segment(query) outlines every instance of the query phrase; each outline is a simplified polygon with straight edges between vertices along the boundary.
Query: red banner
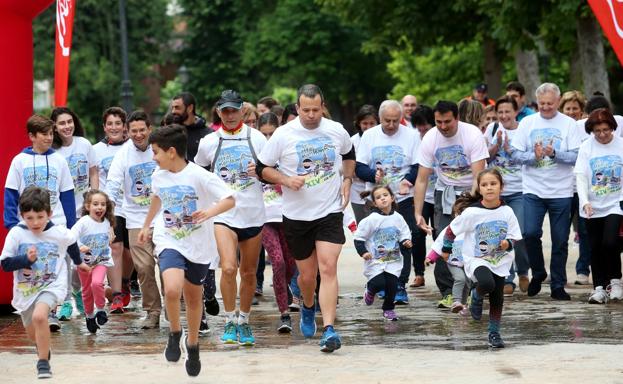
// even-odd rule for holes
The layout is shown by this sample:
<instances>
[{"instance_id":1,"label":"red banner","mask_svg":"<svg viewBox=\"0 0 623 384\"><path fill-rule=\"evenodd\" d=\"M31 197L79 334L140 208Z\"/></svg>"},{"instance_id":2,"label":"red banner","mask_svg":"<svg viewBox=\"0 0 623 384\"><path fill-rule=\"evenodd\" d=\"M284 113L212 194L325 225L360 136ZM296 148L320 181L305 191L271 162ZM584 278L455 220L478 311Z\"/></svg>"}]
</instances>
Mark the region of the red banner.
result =
<instances>
[{"instance_id":1,"label":"red banner","mask_svg":"<svg viewBox=\"0 0 623 384\"><path fill-rule=\"evenodd\" d=\"M588 0L588 2L593 11L621 64L623 65L623 3L618 0Z\"/></svg>"},{"instance_id":2,"label":"red banner","mask_svg":"<svg viewBox=\"0 0 623 384\"><path fill-rule=\"evenodd\" d=\"M55 92L55 106L66 106L69 74L70 54L72 38L73 24L75 5L75 0L57 0L56 7L56 37L55 60L55 78L54 82Z\"/></svg>"}]
</instances>

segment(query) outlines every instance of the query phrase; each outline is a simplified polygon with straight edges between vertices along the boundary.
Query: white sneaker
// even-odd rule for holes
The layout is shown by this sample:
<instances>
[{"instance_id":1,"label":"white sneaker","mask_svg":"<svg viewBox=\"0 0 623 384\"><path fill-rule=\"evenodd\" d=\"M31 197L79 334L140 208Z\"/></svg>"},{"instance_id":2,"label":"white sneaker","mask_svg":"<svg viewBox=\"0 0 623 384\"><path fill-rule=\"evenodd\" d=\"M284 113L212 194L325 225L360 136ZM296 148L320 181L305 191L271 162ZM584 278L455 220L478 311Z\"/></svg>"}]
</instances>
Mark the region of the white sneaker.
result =
<instances>
[{"instance_id":1,"label":"white sneaker","mask_svg":"<svg viewBox=\"0 0 623 384\"><path fill-rule=\"evenodd\" d=\"M576 285L590 285L589 278L587 275L582 274L578 274L574 283Z\"/></svg>"},{"instance_id":2,"label":"white sneaker","mask_svg":"<svg viewBox=\"0 0 623 384\"><path fill-rule=\"evenodd\" d=\"M588 302L591 304L604 304L608 301L608 297L607 293L603 288L602 286L597 286L592 292L590 297L589 298Z\"/></svg>"},{"instance_id":3,"label":"white sneaker","mask_svg":"<svg viewBox=\"0 0 623 384\"><path fill-rule=\"evenodd\" d=\"M611 279L611 280L610 284L608 288L609 294L609 298L612 300L622 300L623 298L623 287L621 283L620 279Z\"/></svg>"}]
</instances>

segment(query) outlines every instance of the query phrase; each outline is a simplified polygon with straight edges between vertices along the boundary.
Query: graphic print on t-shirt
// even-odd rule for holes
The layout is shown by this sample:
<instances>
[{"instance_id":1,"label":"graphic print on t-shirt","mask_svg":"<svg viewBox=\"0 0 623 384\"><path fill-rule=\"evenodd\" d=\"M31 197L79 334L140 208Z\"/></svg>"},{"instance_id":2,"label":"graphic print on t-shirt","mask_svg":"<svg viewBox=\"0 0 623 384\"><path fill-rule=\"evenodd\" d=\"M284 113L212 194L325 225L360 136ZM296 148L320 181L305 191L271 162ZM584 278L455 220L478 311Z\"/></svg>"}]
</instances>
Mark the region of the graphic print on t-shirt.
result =
<instances>
[{"instance_id":1,"label":"graphic print on t-shirt","mask_svg":"<svg viewBox=\"0 0 623 384\"><path fill-rule=\"evenodd\" d=\"M458 179L471 173L470 165L461 145L454 145L446 147L438 148L435 152L435 160L439 166L440 172L446 177L450 179Z\"/></svg>"},{"instance_id":2,"label":"graphic print on t-shirt","mask_svg":"<svg viewBox=\"0 0 623 384\"><path fill-rule=\"evenodd\" d=\"M507 253L499 248L501 241L505 239L508 232L508 225L506 221L500 220L493 220L476 225L474 232L474 257L483 258L493 265L497 265L501 258Z\"/></svg>"},{"instance_id":3,"label":"graphic print on t-shirt","mask_svg":"<svg viewBox=\"0 0 623 384\"><path fill-rule=\"evenodd\" d=\"M607 195L613 193L620 193L621 189L622 158L617 155L607 155L590 159L589 164L591 171L591 190L595 195L600 196Z\"/></svg>"},{"instance_id":4,"label":"graphic print on t-shirt","mask_svg":"<svg viewBox=\"0 0 623 384\"><path fill-rule=\"evenodd\" d=\"M110 156L110 157L103 158L101 161L100 168L100 170L103 170L104 174L104 178L106 178L108 174L110 167L114 158L114 156Z\"/></svg>"},{"instance_id":5,"label":"graphic print on t-shirt","mask_svg":"<svg viewBox=\"0 0 623 384\"><path fill-rule=\"evenodd\" d=\"M255 184L255 178L248 175L247 168L250 163L255 162L247 144L243 145L230 146L222 148L215 163L214 172L235 191L241 191L246 189Z\"/></svg>"},{"instance_id":6,"label":"graphic print on t-shirt","mask_svg":"<svg viewBox=\"0 0 623 384\"><path fill-rule=\"evenodd\" d=\"M81 254L84 262L91 266L96 265L109 260L110 259L109 236L107 233L98 233L94 234L90 234L80 237L80 243L89 248L89 251Z\"/></svg>"},{"instance_id":7,"label":"graphic print on t-shirt","mask_svg":"<svg viewBox=\"0 0 623 384\"><path fill-rule=\"evenodd\" d=\"M455 240L453 244L452 245L452 251L448 258L447 262L450 264L455 265L462 266L464 262L462 254L463 240Z\"/></svg>"},{"instance_id":8,"label":"graphic print on t-shirt","mask_svg":"<svg viewBox=\"0 0 623 384\"><path fill-rule=\"evenodd\" d=\"M386 146L381 146L372 148L371 160L375 170L383 170L383 177L382 184L387 185L399 181L402 177L400 173L402 169L406 157L401 146L394 145L390 145Z\"/></svg>"},{"instance_id":9,"label":"graphic print on t-shirt","mask_svg":"<svg viewBox=\"0 0 623 384\"><path fill-rule=\"evenodd\" d=\"M535 129L530 132L530 143L532 144L532 148L528 148L528 151L534 151L534 145L539 144L543 146L543 150L548 144L553 146L554 150L559 151L561 147L562 136L559 130L555 128L542 128L540 129ZM549 157L545 156L542 159L536 162L536 168L548 168L554 166L554 160Z\"/></svg>"},{"instance_id":10,"label":"graphic print on t-shirt","mask_svg":"<svg viewBox=\"0 0 623 384\"><path fill-rule=\"evenodd\" d=\"M334 167L336 157L335 146L330 138L326 136L321 137L299 142L296 146L296 151L298 156L297 175L306 177L305 186L312 187L321 184L329 179L335 174Z\"/></svg>"},{"instance_id":11,"label":"graphic print on t-shirt","mask_svg":"<svg viewBox=\"0 0 623 384\"><path fill-rule=\"evenodd\" d=\"M130 195L135 204L142 206L148 206L151 201L151 178L156 166L155 162L148 162L139 164L129 167L128 171L131 179L131 186Z\"/></svg>"},{"instance_id":12,"label":"graphic print on t-shirt","mask_svg":"<svg viewBox=\"0 0 623 384\"><path fill-rule=\"evenodd\" d=\"M47 189L50 194L50 203L52 208L54 208L57 202L58 196L57 197L58 182L57 171L55 168L44 166L29 167L25 168L23 174L24 188L34 185L35 186Z\"/></svg>"},{"instance_id":13,"label":"graphic print on t-shirt","mask_svg":"<svg viewBox=\"0 0 623 384\"><path fill-rule=\"evenodd\" d=\"M27 255L28 250L32 247L35 247L37 252L37 260L30 268L20 269L17 278L17 288L25 298L42 290L57 278L56 272L57 262L59 262L59 253L57 244L49 242L40 242L38 243L23 243L18 246L17 255L22 256Z\"/></svg>"},{"instance_id":14,"label":"graphic print on t-shirt","mask_svg":"<svg viewBox=\"0 0 623 384\"><path fill-rule=\"evenodd\" d=\"M378 263L399 261L401 256L399 247L400 231L397 227L384 227L375 231L372 237L372 241L374 248L372 251L373 257L373 261Z\"/></svg>"},{"instance_id":15,"label":"graphic print on t-shirt","mask_svg":"<svg viewBox=\"0 0 623 384\"><path fill-rule=\"evenodd\" d=\"M501 143L498 142L497 137L493 140L493 144L498 143L498 146L499 149L492 162L491 165L501 173L502 175L513 174L517 173L521 171L521 165L513 161L510 154L504 150L504 144L508 137L505 132ZM508 144L510 148L511 143L510 139L508 139Z\"/></svg>"},{"instance_id":16,"label":"graphic print on t-shirt","mask_svg":"<svg viewBox=\"0 0 623 384\"><path fill-rule=\"evenodd\" d=\"M266 184L262 184L263 193L263 197L264 203L269 203L281 197L282 193L281 186L279 185Z\"/></svg>"},{"instance_id":17,"label":"graphic print on t-shirt","mask_svg":"<svg viewBox=\"0 0 623 384\"><path fill-rule=\"evenodd\" d=\"M89 178L88 161L86 155L81 153L75 153L67 157L66 160L68 164L74 187L74 194L78 195L82 195L88 188L89 182Z\"/></svg>"},{"instance_id":18,"label":"graphic print on t-shirt","mask_svg":"<svg viewBox=\"0 0 623 384\"><path fill-rule=\"evenodd\" d=\"M197 210L197 203L198 197L194 188L186 185L160 188L159 196L162 202L163 216L165 232L177 240L187 237L194 231L201 227L195 224L191 214Z\"/></svg>"}]
</instances>

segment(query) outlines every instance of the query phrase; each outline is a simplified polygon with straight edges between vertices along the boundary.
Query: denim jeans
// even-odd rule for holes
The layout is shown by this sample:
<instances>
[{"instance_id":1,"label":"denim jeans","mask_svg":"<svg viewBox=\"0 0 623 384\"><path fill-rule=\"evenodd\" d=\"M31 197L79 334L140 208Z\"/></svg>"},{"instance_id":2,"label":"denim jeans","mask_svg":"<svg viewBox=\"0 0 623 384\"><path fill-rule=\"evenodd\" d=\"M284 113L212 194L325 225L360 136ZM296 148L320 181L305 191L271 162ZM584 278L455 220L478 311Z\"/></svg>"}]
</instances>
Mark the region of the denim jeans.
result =
<instances>
[{"instance_id":1,"label":"denim jeans","mask_svg":"<svg viewBox=\"0 0 623 384\"><path fill-rule=\"evenodd\" d=\"M578 195L576 192L573 196L571 216L571 220L577 216L578 221L577 229L579 237L579 256L575 266L576 274L581 274L589 276L590 272L591 258L591 249L586 220L579 216L579 200Z\"/></svg>"},{"instance_id":2,"label":"denim jeans","mask_svg":"<svg viewBox=\"0 0 623 384\"><path fill-rule=\"evenodd\" d=\"M511 266L509 273L505 280L505 284L509 284L515 287L514 281L515 277L515 272L521 276L527 276L528 274L530 265L525 246L515 246L515 258L514 262ZM523 194L520 192L509 195L502 196L502 198L507 205L512 209L517 219L523 236L524 230L524 207Z\"/></svg>"},{"instance_id":3,"label":"denim jeans","mask_svg":"<svg viewBox=\"0 0 623 384\"><path fill-rule=\"evenodd\" d=\"M572 198L541 198L533 194L524 194L524 237L532 271L532 278L538 281L543 281L547 275L545 268L542 244L544 214L549 213L550 228L552 247L550 267L551 275L551 289L564 288L567 281L566 274L566 265L568 254L568 241L570 226L570 214Z\"/></svg>"},{"instance_id":4,"label":"denim jeans","mask_svg":"<svg viewBox=\"0 0 623 384\"><path fill-rule=\"evenodd\" d=\"M454 281L447 264L442 258L439 258L434 267L434 275L436 284L442 296L444 297L452 293L452 289ZM443 210L441 201L442 197L442 191L435 191L434 220L436 227L440 231L449 225L452 219L451 215L443 214Z\"/></svg>"}]
</instances>

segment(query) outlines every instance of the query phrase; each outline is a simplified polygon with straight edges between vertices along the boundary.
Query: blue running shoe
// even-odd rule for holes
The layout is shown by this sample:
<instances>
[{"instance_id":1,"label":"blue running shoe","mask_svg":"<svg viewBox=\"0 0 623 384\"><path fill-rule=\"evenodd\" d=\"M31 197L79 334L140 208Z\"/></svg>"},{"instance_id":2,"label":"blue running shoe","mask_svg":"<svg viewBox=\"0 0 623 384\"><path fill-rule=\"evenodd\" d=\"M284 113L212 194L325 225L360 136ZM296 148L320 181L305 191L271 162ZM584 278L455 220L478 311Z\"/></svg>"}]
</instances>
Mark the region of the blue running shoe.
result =
<instances>
[{"instance_id":1,"label":"blue running shoe","mask_svg":"<svg viewBox=\"0 0 623 384\"><path fill-rule=\"evenodd\" d=\"M320 350L323 352L330 353L340 348L341 346L341 339L338 333L337 334L332 326L327 326L324 331L322 337L320 341Z\"/></svg>"},{"instance_id":2,"label":"blue running shoe","mask_svg":"<svg viewBox=\"0 0 623 384\"><path fill-rule=\"evenodd\" d=\"M378 292L377 295L379 299L384 299L385 297L385 292L386 291L382 290Z\"/></svg>"},{"instance_id":3,"label":"blue running shoe","mask_svg":"<svg viewBox=\"0 0 623 384\"><path fill-rule=\"evenodd\" d=\"M398 305L407 305L409 301L409 299L405 288L403 287L399 287L395 296L395 304Z\"/></svg>"},{"instance_id":4,"label":"blue running shoe","mask_svg":"<svg viewBox=\"0 0 623 384\"><path fill-rule=\"evenodd\" d=\"M238 327L234 322L230 321L225 324L224 333L221 338L221 341L225 344L234 344L238 342Z\"/></svg>"},{"instance_id":5,"label":"blue running shoe","mask_svg":"<svg viewBox=\"0 0 623 384\"><path fill-rule=\"evenodd\" d=\"M473 288L471 294L471 304L469 307L471 315L474 320L481 320L482 316L483 308L483 298L477 293L476 288Z\"/></svg>"},{"instance_id":6,"label":"blue running shoe","mask_svg":"<svg viewBox=\"0 0 623 384\"><path fill-rule=\"evenodd\" d=\"M58 319L62 321L69 321L71 317L73 310L73 306L71 302L72 301L66 301L61 305L61 309L58 313Z\"/></svg>"},{"instance_id":7,"label":"blue running shoe","mask_svg":"<svg viewBox=\"0 0 623 384\"><path fill-rule=\"evenodd\" d=\"M251 346L255 345L255 339L252 333L251 326L250 328L249 324L245 323L246 324L240 324L238 325L239 335L239 344L242 345L247 346Z\"/></svg>"},{"instance_id":8,"label":"blue running shoe","mask_svg":"<svg viewBox=\"0 0 623 384\"><path fill-rule=\"evenodd\" d=\"M80 290L75 291L75 290L71 292L73 296L75 301L76 308L81 315L85 315L84 304L83 305L82 295L82 291Z\"/></svg>"},{"instance_id":9,"label":"blue running shoe","mask_svg":"<svg viewBox=\"0 0 623 384\"><path fill-rule=\"evenodd\" d=\"M315 319L315 308L308 309L302 304L300 314L300 330L302 335L307 338L310 338L314 336L317 330Z\"/></svg>"}]
</instances>

